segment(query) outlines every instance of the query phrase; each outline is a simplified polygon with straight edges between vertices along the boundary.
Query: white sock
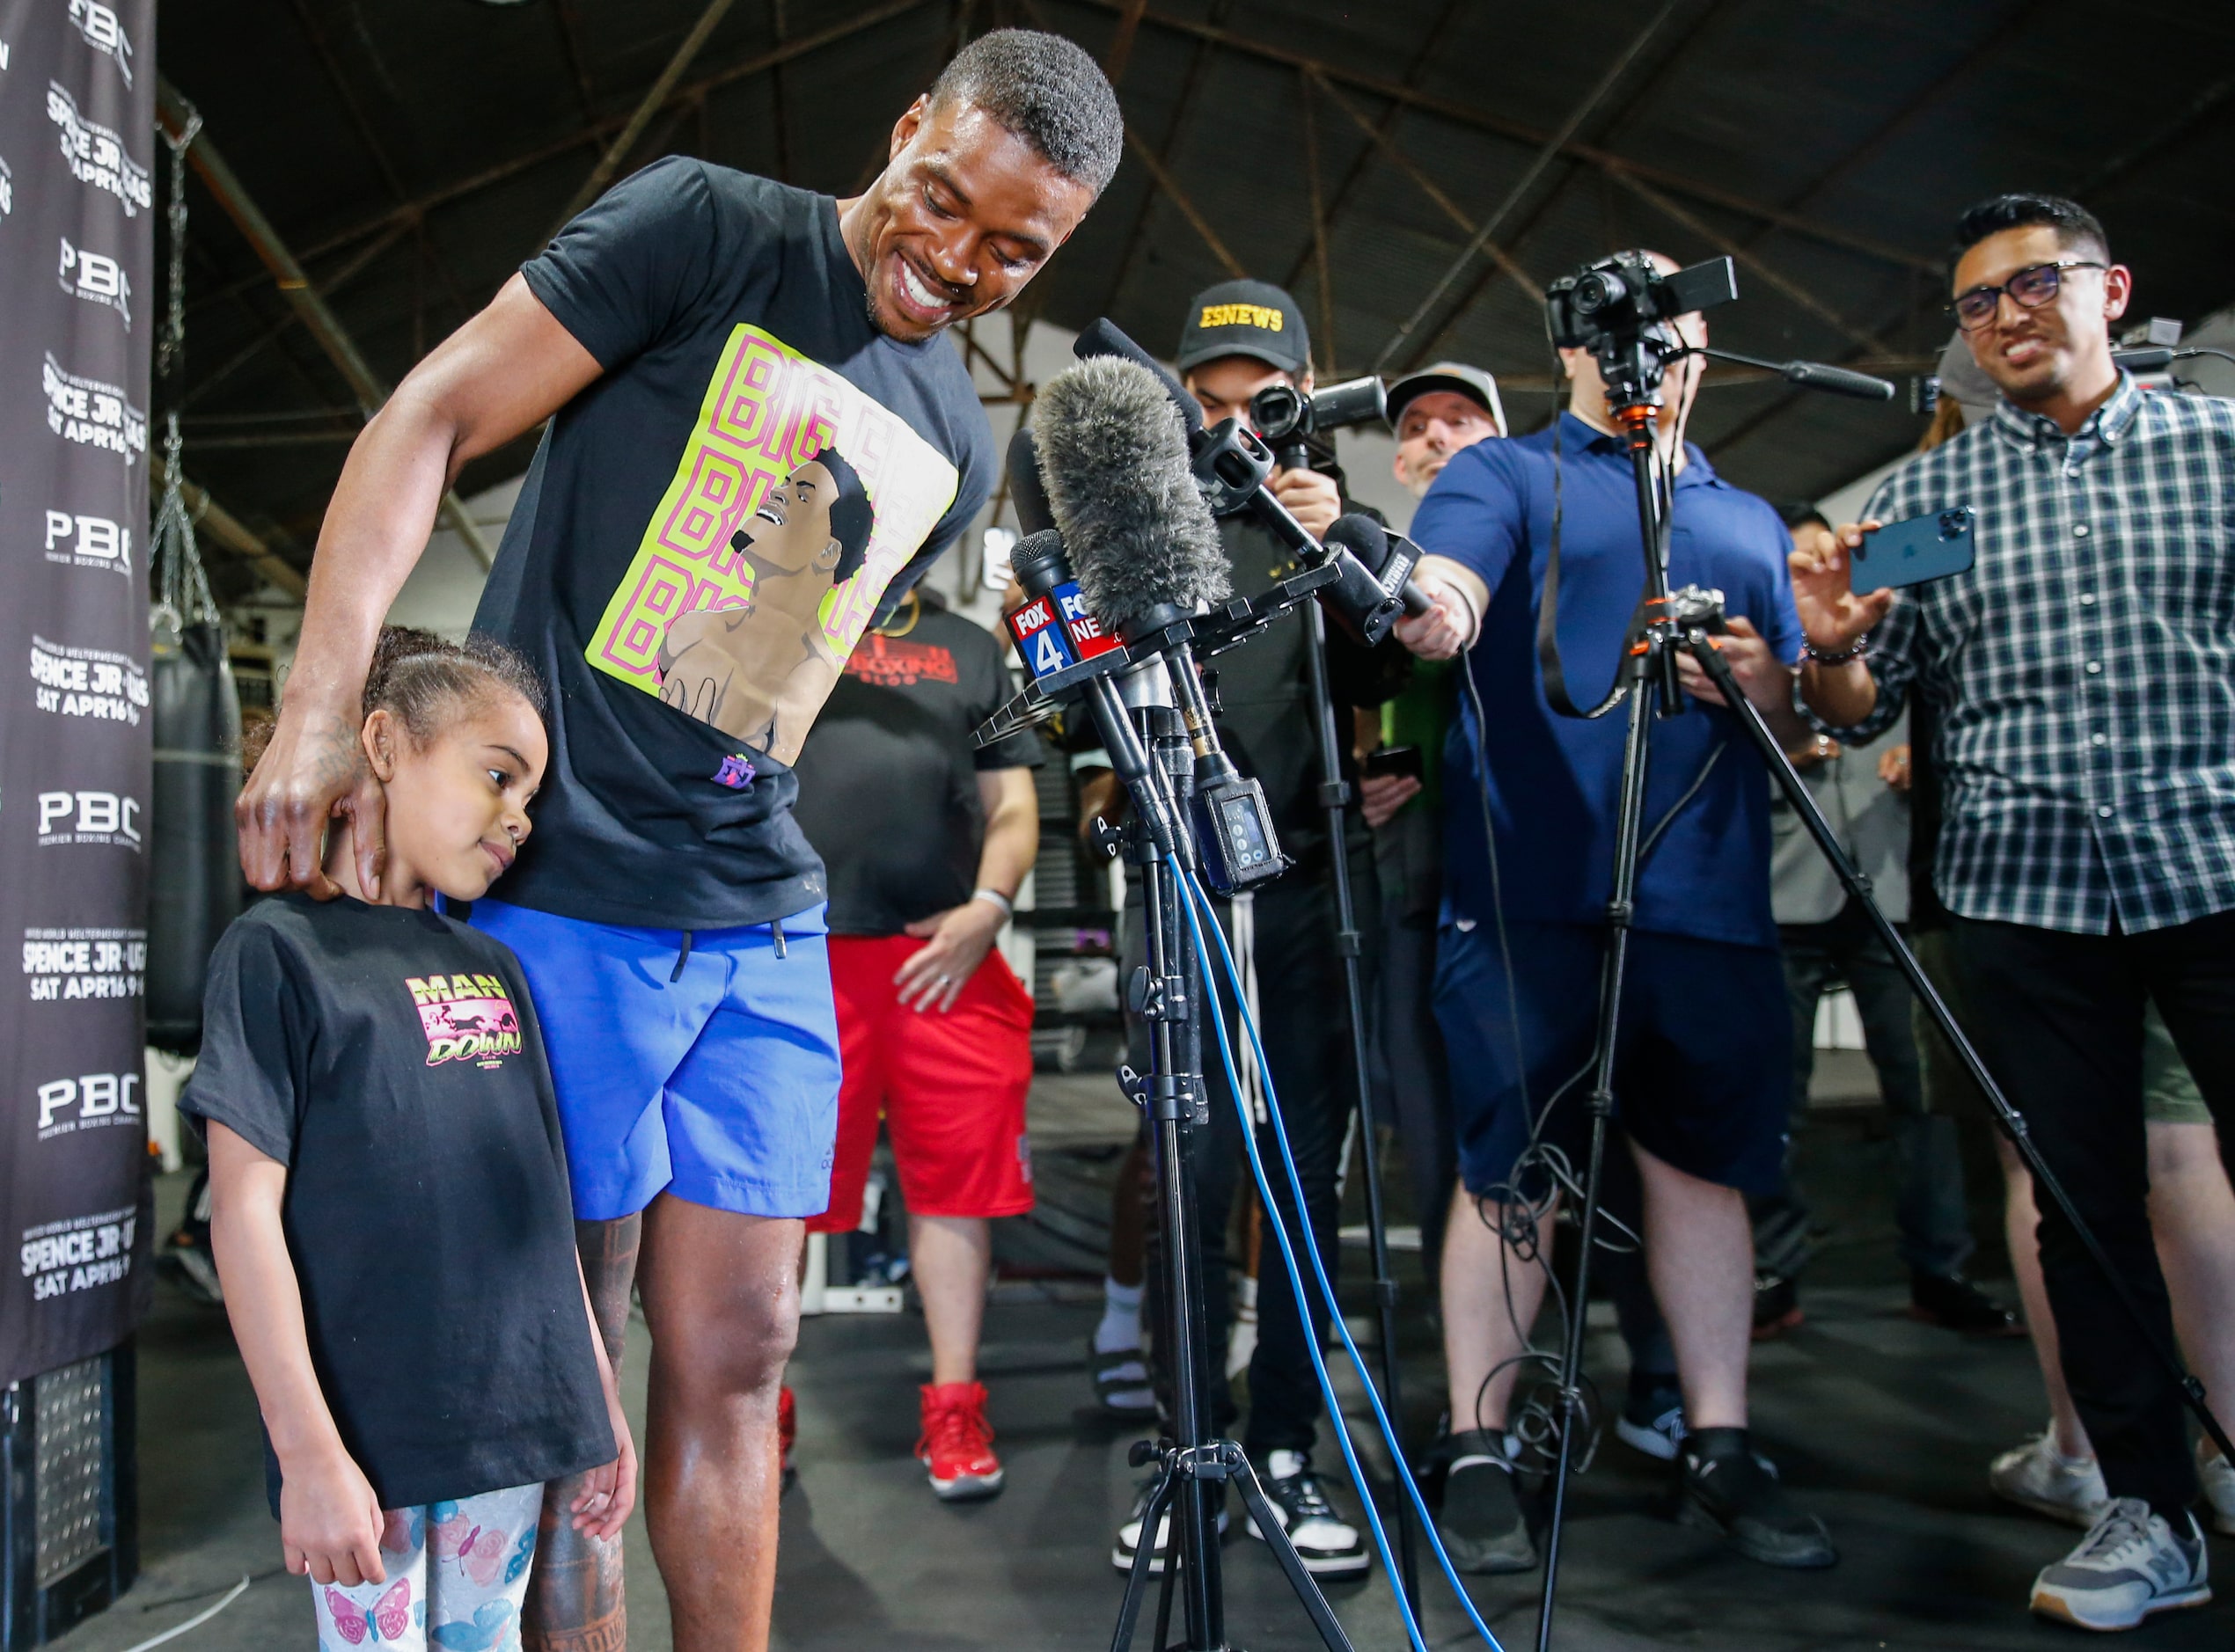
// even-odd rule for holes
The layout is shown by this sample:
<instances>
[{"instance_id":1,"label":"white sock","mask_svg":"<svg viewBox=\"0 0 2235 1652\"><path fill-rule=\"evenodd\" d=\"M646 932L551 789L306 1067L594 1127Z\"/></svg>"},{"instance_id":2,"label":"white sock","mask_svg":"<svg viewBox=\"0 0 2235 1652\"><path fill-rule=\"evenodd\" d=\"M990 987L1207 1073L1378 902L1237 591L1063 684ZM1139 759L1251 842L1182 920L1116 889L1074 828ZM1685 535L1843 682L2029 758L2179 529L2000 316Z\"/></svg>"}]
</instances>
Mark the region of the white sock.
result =
<instances>
[{"instance_id":1,"label":"white sock","mask_svg":"<svg viewBox=\"0 0 2235 1652\"><path fill-rule=\"evenodd\" d=\"M1125 1286L1107 1276L1104 1282L1105 1310L1094 1334L1096 1353L1106 1353L1139 1348L1140 1341L1139 1320L1144 1286Z\"/></svg>"}]
</instances>

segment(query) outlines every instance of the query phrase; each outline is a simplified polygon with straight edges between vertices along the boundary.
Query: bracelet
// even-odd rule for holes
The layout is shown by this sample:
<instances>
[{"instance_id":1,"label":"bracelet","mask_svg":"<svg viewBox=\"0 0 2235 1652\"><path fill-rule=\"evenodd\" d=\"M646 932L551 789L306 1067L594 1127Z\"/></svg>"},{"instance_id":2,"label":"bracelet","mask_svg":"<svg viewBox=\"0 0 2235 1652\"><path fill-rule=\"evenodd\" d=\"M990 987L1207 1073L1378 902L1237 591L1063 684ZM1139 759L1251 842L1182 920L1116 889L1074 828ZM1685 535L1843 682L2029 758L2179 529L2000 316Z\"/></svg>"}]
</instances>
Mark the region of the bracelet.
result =
<instances>
[{"instance_id":1,"label":"bracelet","mask_svg":"<svg viewBox=\"0 0 2235 1652\"><path fill-rule=\"evenodd\" d=\"M1802 653L1805 658L1822 666L1834 667L1844 666L1867 655L1871 650L1872 635L1866 631L1857 638L1846 650L1832 653L1821 652L1804 638Z\"/></svg>"},{"instance_id":2,"label":"bracelet","mask_svg":"<svg viewBox=\"0 0 2235 1652\"><path fill-rule=\"evenodd\" d=\"M973 891L971 899L986 901L998 906L1006 917L1014 917L1015 909L1011 898L991 888L980 888Z\"/></svg>"}]
</instances>

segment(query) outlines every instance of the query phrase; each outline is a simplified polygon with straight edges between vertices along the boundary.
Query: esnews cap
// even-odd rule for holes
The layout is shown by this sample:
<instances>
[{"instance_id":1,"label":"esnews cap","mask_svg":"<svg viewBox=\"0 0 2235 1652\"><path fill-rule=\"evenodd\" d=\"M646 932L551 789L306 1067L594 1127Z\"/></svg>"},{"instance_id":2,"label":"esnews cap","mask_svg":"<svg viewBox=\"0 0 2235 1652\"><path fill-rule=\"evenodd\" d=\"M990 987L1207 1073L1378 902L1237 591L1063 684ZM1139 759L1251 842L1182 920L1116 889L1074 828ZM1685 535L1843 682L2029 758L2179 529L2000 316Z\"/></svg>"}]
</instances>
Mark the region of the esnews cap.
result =
<instances>
[{"instance_id":1,"label":"esnews cap","mask_svg":"<svg viewBox=\"0 0 2235 1652\"><path fill-rule=\"evenodd\" d=\"M1177 364L1182 373L1211 360L1230 355L1248 355L1289 373L1302 373L1310 363L1309 339L1301 308L1288 293L1270 282L1245 279L1223 282L1203 290L1191 300L1181 335Z\"/></svg>"},{"instance_id":2,"label":"esnews cap","mask_svg":"<svg viewBox=\"0 0 2235 1652\"><path fill-rule=\"evenodd\" d=\"M1405 406L1419 395L1437 391L1448 391L1462 395L1483 407L1491 417L1501 437L1509 433L1495 378L1486 371L1459 362L1443 362L1403 377L1389 385L1386 393L1387 420L1392 431L1398 429Z\"/></svg>"}]
</instances>

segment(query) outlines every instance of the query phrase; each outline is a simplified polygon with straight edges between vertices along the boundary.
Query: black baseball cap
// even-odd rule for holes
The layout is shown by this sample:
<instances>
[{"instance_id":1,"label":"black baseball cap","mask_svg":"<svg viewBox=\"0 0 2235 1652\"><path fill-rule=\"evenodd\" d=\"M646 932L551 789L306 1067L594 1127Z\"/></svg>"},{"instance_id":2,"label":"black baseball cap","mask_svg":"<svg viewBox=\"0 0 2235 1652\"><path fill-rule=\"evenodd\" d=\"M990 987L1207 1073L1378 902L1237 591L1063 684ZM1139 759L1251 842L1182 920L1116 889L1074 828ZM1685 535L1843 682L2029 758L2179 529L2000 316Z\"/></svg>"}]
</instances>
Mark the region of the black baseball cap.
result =
<instances>
[{"instance_id":1,"label":"black baseball cap","mask_svg":"<svg viewBox=\"0 0 2235 1652\"><path fill-rule=\"evenodd\" d=\"M1437 391L1457 393L1477 403L1490 414L1500 435L1507 435L1507 426L1495 378L1486 371L1459 362L1444 361L1399 379L1389 386L1386 396L1386 419L1393 432L1399 427L1406 404L1423 394Z\"/></svg>"},{"instance_id":2,"label":"black baseball cap","mask_svg":"<svg viewBox=\"0 0 2235 1652\"><path fill-rule=\"evenodd\" d=\"M1191 299L1181 336L1176 364L1183 373L1205 362L1228 355L1247 355L1293 375L1307 371L1310 358L1309 338L1301 307L1289 293L1269 282L1246 279L1226 281L1205 289Z\"/></svg>"}]
</instances>

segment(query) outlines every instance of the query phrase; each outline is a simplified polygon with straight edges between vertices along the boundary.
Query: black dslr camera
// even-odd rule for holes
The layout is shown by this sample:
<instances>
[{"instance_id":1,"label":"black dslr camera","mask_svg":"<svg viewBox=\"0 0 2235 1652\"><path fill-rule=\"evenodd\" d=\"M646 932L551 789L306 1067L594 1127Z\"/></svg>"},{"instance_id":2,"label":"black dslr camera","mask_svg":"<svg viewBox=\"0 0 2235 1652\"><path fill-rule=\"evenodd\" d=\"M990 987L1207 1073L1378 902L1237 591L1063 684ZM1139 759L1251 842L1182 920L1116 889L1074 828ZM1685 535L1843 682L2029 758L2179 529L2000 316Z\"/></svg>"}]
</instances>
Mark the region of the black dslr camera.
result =
<instances>
[{"instance_id":1,"label":"black dslr camera","mask_svg":"<svg viewBox=\"0 0 2235 1652\"><path fill-rule=\"evenodd\" d=\"M1551 283L1546 293L1548 332L1556 347L1587 349L1598 358L1612 406L1658 403L1663 369L1684 347L1670 325L1677 317L1734 300L1737 296L1733 262L1723 256L1664 275L1641 251L1624 251L1600 259Z\"/></svg>"},{"instance_id":2,"label":"black dslr camera","mask_svg":"<svg viewBox=\"0 0 2235 1652\"><path fill-rule=\"evenodd\" d=\"M1308 394L1286 382L1269 386L1250 398L1250 422L1284 468L1301 468L1310 463L1310 436L1386 419L1386 391L1379 376L1367 376Z\"/></svg>"}]
</instances>

